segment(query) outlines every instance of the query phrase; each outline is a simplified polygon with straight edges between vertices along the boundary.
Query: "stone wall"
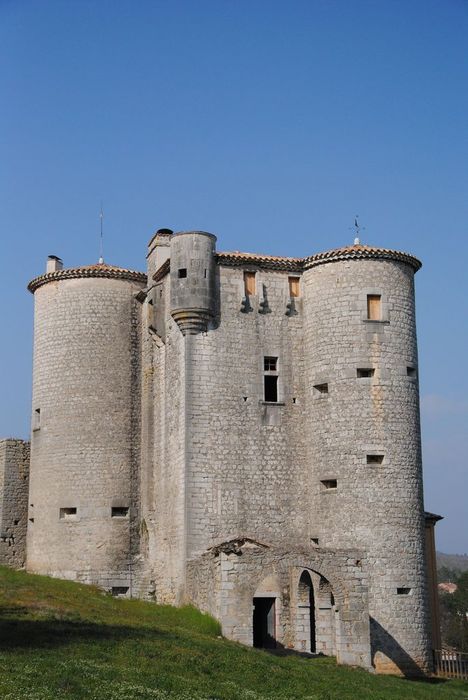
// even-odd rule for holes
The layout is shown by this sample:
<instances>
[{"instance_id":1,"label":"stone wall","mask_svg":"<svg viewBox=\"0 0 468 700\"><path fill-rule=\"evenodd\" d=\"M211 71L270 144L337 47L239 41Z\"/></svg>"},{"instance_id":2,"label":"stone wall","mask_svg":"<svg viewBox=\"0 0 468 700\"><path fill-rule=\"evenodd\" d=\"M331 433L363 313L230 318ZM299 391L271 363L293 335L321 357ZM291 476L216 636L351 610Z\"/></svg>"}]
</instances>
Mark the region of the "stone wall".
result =
<instances>
[{"instance_id":1,"label":"stone wall","mask_svg":"<svg viewBox=\"0 0 468 700\"><path fill-rule=\"evenodd\" d=\"M306 434L309 460L314 470L313 486L310 492L310 506L314 514L314 530L322 547L357 547L366 549L370 572L369 597L373 661L378 671L414 671L431 667L425 571L422 485L413 268L402 262L382 260L351 260L320 265L304 272L304 345L307 406ZM379 294L382 298L382 321L367 321L367 294ZM328 383L328 393L321 394L313 387L324 382ZM358 377L358 369L372 369L373 377ZM337 480L337 489L327 489L321 481ZM371 461L373 455L381 455L381 463Z\"/></svg>"},{"instance_id":2,"label":"stone wall","mask_svg":"<svg viewBox=\"0 0 468 700\"><path fill-rule=\"evenodd\" d=\"M30 444L22 440L14 439L2 439L0 443L0 563L19 568L24 567L26 552L26 541L28 500Z\"/></svg>"},{"instance_id":3,"label":"stone wall","mask_svg":"<svg viewBox=\"0 0 468 700\"><path fill-rule=\"evenodd\" d=\"M31 462L27 567L32 571L99 584L106 588L133 588L133 560L138 551L139 499L140 378L141 306L134 297L144 284L124 279L78 278L51 281L35 290L35 314Z\"/></svg>"},{"instance_id":4,"label":"stone wall","mask_svg":"<svg viewBox=\"0 0 468 700\"><path fill-rule=\"evenodd\" d=\"M187 577L187 595L192 602L221 621L224 636L252 646L253 632L252 606L254 597L266 595L276 599L276 632L277 646L302 651L303 628L298 617L302 603L299 592L299 581L304 571L309 572L314 582L316 604L315 621L318 650L328 654L336 654L339 663L370 667L369 617L367 595L368 577L362 551L354 550L344 551L298 550L292 542L285 550L247 540L227 542L188 562ZM333 603L325 603L324 591L320 589L320 582L328 585L333 593Z\"/></svg>"}]
</instances>

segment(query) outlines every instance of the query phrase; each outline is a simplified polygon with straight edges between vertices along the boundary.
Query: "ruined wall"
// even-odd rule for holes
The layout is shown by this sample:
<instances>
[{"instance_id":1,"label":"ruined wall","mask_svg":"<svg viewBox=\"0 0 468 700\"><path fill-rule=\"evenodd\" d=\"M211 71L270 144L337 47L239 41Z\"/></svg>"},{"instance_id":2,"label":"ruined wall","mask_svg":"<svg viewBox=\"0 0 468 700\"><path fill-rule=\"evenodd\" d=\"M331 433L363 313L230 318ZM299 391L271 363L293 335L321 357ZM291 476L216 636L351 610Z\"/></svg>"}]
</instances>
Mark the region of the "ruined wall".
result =
<instances>
[{"instance_id":1,"label":"ruined wall","mask_svg":"<svg viewBox=\"0 0 468 700\"><path fill-rule=\"evenodd\" d=\"M424 546L421 460L413 276L413 268L402 262L383 260L350 260L320 265L304 272L304 341L307 412L305 432L308 437L308 452L314 475L310 506L314 532L323 547L361 547L367 550L370 572L369 599L374 664L378 671L415 671L430 665ZM381 294L382 321L367 321L367 294ZM358 378L358 369L372 369L373 377ZM314 386L328 382L328 394L320 393ZM322 481L337 480L337 488L326 488ZM380 455L381 463L371 461L375 455Z\"/></svg>"},{"instance_id":2,"label":"ruined wall","mask_svg":"<svg viewBox=\"0 0 468 700\"><path fill-rule=\"evenodd\" d=\"M276 638L281 648L300 649L301 629L297 624L299 607L299 580L303 571L308 571L316 583L316 622L318 639L324 641L323 651L335 654L339 663L370 667L369 619L367 595L368 574L362 552L358 550L299 550L293 542L286 549L266 547L250 541L242 542L236 547L234 542L228 547L216 548L188 562L187 592L190 598L197 606L221 620L223 633L229 638L252 646L253 632L252 602L255 595L265 593L276 598ZM327 581L334 596L333 608L321 605L320 581Z\"/></svg>"},{"instance_id":3,"label":"ruined wall","mask_svg":"<svg viewBox=\"0 0 468 700\"><path fill-rule=\"evenodd\" d=\"M14 439L0 440L0 563L17 568L24 566L26 551L26 541L28 502L30 443L22 440Z\"/></svg>"},{"instance_id":4,"label":"ruined wall","mask_svg":"<svg viewBox=\"0 0 468 700\"><path fill-rule=\"evenodd\" d=\"M140 377L140 305L134 297L144 284L129 279L98 278L54 279L35 290L34 368L33 373L33 418L27 568L32 571L99 584L106 587L132 588L133 560L138 550L139 499Z\"/></svg>"}]
</instances>

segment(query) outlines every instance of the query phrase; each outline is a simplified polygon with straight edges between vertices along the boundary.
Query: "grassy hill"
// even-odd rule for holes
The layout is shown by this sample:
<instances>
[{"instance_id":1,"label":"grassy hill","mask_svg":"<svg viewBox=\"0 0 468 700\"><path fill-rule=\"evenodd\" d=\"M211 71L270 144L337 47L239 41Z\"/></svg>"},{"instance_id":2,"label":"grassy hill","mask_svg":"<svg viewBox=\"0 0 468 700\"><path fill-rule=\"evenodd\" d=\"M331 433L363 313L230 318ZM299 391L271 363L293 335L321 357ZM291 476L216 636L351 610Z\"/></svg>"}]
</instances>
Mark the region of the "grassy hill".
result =
<instances>
[{"instance_id":1,"label":"grassy hill","mask_svg":"<svg viewBox=\"0 0 468 700\"><path fill-rule=\"evenodd\" d=\"M419 682L390 677L375 676L362 670L336 666L334 659L293 656L276 656L260 650L246 648L221 638L218 623L190 607L180 609L132 600L115 599L94 588L14 571L0 567L0 699L5 700L244 700L419 700L467 700L468 684L460 681Z\"/></svg>"}]
</instances>

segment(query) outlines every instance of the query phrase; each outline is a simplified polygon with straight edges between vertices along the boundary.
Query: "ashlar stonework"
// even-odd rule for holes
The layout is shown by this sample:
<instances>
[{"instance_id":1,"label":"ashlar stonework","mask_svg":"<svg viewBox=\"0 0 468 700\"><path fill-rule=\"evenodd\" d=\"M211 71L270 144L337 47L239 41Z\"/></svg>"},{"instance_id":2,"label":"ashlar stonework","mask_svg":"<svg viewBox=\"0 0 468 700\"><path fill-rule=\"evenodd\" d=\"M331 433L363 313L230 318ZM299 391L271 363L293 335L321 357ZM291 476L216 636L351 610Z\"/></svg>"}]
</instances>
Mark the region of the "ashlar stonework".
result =
<instances>
[{"instance_id":1,"label":"ashlar stonework","mask_svg":"<svg viewBox=\"0 0 468 700\"><path fill-rule=\"evenodd\" d=\"M423 511L414 281L420 262L406 253L358 244L301 259L216 251L216 236L196 231L174 234L163 228L149 242L147 275L103 263L65 270L57 257L50 256L46 272L28 285L35 299L33 388L30 477L28 443L12 440L0 441L0 561L36 572L98 585L118 595L137 596L175 605L190 602L218 618L225 636L248 645L336 655L338 662L391 673L419 674L431 671L436 612L430 595L425 535L438 518Z\"/></svg>"}]
</instances>

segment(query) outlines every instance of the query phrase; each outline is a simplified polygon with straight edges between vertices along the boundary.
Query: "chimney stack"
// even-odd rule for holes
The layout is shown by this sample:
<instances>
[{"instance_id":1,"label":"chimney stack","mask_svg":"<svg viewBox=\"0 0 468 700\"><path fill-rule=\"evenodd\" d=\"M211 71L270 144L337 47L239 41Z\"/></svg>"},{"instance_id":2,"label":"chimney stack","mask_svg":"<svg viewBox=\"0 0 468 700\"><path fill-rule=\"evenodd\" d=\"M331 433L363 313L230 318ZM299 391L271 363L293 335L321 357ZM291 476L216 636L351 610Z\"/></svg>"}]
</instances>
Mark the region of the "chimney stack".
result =
<instances>
[{"instance_id":1,"label":"chimney stack","mask_svg":"<svg viewBox=\"0 0 468 700\"><path fill-rule=\"evenodd\" d=\"M48 273L58 271L63 269L63 261L58 257L54 255L49 255L47 259L47 263L46 272Z\"/></svg>"}]
</instances>

